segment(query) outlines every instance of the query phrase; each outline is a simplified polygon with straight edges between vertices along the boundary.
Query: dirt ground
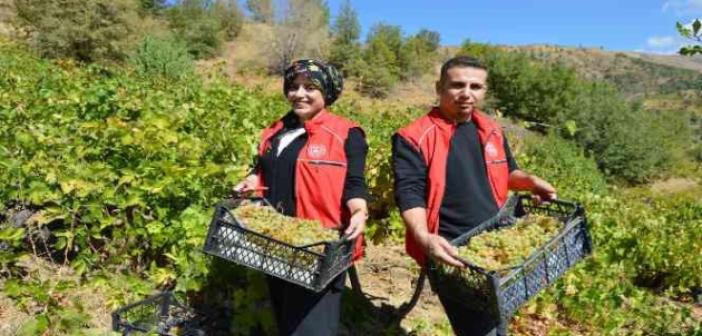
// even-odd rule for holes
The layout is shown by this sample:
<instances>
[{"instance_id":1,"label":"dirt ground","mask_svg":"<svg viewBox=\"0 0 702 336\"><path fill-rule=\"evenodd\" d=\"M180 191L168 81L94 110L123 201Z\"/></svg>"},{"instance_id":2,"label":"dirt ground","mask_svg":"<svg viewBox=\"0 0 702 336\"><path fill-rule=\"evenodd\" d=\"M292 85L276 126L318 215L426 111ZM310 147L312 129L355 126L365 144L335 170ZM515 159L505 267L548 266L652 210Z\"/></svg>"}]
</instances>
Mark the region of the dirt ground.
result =
<instances>
[{"instance_id":1,"label":"dirt ground","mask_svg":"<svg viewBox=\"0 0 702 336\"><path fill-rule=\"evenodd\" d=\"M30 320L30 315L16 307L13 301L4 294L5 293L0 292L0 335L15 335L24 324Z\"/></svg>"},{"instance_id":2,"label":"dirt ground","mask_svg":"<svg viewBox=\"0 0 702 336\"><path fill-rule=\"evenodd\" d=\"M670 179L658 181L652 184L650 188L654 192L661 194L667 194L680 192L688 190L694 188L699 185L699 181L693 179L687 178L670 178Z\"/></svg>"},{"instance_id":3,"label":"dirt ground","mask_svg":"<svg viewBox=\"0 0 702 336\"><path fill-rule=\"evenodd\" d=\"M414 261L406 254L403 243L382 246L368 245L366 251L366 257L356 265L363 292L371 305L382 316L377 316L372 326L375 331L381 330L389 333L396 332L418 335L433 335L450 334L450 326L437 297L430 289L429 284L426 280L419 300L416 305L404 319L398 320L397 315L401 306L409 301L414 292L419 273L419 269Z\"/></svg>"},{"instance_id":4,"label":"dirt ground","mask_svg":"<svg viewBox=\"0 0 702 336\"><path fill-rule=\"evenodd\" d=\"M20 264L26 273L27 277L56 289L49 292L52 302L63 307L71 307L85 315L87 324L84 330L84 335L110 335L111 325L111 310L106 306L107 294L97 288L87 286L79 287L79 277L68 267L53 264L46 260L34 257L27 257ZM23 307L18 306L16 301L11 299L4 293L0 291L0 336L27 335L20 330L35 321L33 315L40 314L47 308L36 302L29 300L27 305ZM75 290L58 290L60 286L71 286L67 284L75 284Z\"/></svg>"}]
</instances>

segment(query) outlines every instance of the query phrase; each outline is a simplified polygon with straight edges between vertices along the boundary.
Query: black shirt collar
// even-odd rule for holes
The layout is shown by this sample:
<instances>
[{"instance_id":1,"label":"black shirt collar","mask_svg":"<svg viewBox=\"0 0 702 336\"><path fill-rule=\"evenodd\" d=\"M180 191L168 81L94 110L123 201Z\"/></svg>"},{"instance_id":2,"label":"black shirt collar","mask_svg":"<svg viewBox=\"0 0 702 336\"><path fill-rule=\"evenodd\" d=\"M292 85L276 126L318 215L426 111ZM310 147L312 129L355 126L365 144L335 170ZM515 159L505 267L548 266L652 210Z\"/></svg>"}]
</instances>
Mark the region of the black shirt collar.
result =
<instances>
[{"instance_id":1,"label":"black shirt collar","mask_svg":"<svg viewBox=\"0 0 702 336\"><path fill-rule=\"evenodd\" d=\"M299 128L301 128L303 125L300 121L297 115L292 111L290 111L282 118L283 126L285 130L291 130Z\"/></svg>"}]
</instances>

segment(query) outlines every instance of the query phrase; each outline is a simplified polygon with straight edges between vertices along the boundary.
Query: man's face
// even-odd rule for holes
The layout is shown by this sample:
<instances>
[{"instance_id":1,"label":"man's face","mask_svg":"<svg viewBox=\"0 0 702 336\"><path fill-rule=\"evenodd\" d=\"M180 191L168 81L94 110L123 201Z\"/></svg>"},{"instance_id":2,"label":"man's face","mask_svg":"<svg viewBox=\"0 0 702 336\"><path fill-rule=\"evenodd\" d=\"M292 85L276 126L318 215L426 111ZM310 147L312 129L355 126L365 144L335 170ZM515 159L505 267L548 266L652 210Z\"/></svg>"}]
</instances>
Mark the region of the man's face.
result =
<instances>
[{"instance_id":1,"label":"man's face","mask_svg":"<svg viewBox=\"0 0 702 336\"><path fill-rule=\"evenodd\" d=\"M451 67L447 72L444 83L438 82L436 88L439 99L439 110L448 118L457 121L464 121L469 118L473 110L481 106L485 98L487 87L487 71L482 69L470 67L459 67Z\"/></svg>"}]
</instances>

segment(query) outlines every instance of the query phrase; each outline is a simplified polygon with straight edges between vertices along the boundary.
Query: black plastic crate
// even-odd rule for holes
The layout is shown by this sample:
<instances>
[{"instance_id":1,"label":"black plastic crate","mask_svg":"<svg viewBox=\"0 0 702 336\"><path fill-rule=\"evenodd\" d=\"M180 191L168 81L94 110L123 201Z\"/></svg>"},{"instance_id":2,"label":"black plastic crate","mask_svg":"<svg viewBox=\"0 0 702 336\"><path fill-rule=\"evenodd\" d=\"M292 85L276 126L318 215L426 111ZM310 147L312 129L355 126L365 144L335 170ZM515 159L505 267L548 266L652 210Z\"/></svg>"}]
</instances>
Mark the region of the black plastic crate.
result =
<instances>
[{"instance_id":1,"label":"black plastic crate","mask_svg":"<svg viewBox=\"0 0 702 336\"><path fill-rule=\"evenodd\" d=\"M249 267L317 292L321 291L337 276L351 266L355 241L342 238L338 240L321 242L303 246L294 246L250 230L246 229L246 223L235 217L230 210L240 205L243 200L257 202L263 205L270 206L264 199L257 198L253 199L244 199L228 200L220 203L216 208L205 243L203 252L220 257L237 264Z\"/></svg>"},{"instance_id":2,"label":"black plastic crate","mask_svg":"<svg viewBox=\"0 0 702 336\"><path fill-rule=\"evenodd\" d=\"M527 260L520 265L509 269L489 271L467 261L467 269L447 272L445 267L439 268L430 262L428 274L433 285L433 290L443 297L448 298L465 308L465 317L475 324L476 330L495 331L499 335L505 335L509 320L519 307L541 290L551 284L576 263L592 252L592 244L587 228L587 221L583 207L576 203L558 200L538 205L532 204L530 197L525 195L516 195L511 197L498 215L452 241L453 246L465 246L471 238L485 231L494 230L513 225L518 218L532 214L539 214L557 218L562 225L561 231L543 246L535 251Z\"/></svg>"},{"instance_id":3,"label":"black plastic crate","mask_svg":"<svg viewBox=\"0 0 702 336\"><path fill-rule=\"evenodd\" d=\"M166 336L176 335L191 336L201 336L205 333L199 328L198 319L194 313L187 307L178 302L172 292L168 291L160 293L118 309L112 313L112 327L113 331L120 332L124 335L149 334L154 334Z\"/></svg>"}]
</instances>

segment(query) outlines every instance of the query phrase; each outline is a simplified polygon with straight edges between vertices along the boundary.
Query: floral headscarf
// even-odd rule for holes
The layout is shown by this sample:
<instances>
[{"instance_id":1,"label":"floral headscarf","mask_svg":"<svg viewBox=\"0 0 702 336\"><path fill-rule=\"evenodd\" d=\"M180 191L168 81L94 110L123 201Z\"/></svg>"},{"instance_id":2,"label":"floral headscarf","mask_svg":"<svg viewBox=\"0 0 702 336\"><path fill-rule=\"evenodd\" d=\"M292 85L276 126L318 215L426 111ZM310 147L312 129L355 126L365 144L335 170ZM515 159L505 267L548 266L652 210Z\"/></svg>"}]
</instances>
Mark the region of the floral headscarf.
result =
<instances>
[{"instance_id":1,"label":"floral headscarf","mask_svg":"<svg viewBox=\"0 0 702 336\"><path fill-rule=\"evenodd\" d=\"M323 94L326 106L332 105L340 95L343 89L343 78L337 69L320 61L311 59L302 59L294 62L284 71L284 94L287 94L289 88L297 75L303 75L318 87Z\"/></svg>"}]
</instances>

